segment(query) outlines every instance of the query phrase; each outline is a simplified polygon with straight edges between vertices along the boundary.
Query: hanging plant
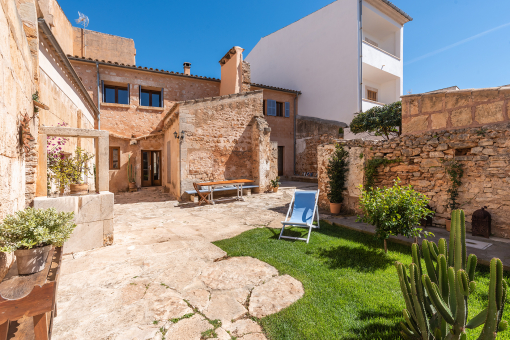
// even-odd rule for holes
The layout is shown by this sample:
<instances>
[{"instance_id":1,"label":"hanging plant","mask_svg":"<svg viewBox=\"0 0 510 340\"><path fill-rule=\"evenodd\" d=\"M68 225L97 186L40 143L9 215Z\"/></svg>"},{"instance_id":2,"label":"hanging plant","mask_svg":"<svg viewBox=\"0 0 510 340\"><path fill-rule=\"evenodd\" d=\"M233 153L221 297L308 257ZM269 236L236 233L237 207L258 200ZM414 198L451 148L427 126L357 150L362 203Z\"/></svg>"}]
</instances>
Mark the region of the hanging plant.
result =
<instances>
[{"instance_id":1,"label":"hanging plant","mask_svg":"<svg viewBox=\"0 0 510 340\"><path fill-rule=\"evenodd\" d=\"M384 165L401 162L401 160L399 159L374 158L367 161L364 168L365 180L365 190L369 190L373 189L375 182L375 178L378 173L378 169L380 165Z\"/></svg>"}]
</instances>

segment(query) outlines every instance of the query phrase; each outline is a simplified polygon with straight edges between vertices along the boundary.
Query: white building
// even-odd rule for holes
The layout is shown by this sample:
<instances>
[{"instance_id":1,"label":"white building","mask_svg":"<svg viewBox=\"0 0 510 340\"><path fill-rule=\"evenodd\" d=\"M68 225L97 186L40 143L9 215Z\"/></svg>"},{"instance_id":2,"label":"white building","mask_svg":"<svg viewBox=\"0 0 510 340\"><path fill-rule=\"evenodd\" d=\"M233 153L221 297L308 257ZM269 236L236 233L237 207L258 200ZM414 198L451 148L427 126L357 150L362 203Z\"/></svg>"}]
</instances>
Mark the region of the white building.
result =
<instances>
[{"instance_id":1,"label":"white building","mask_svg":"<svg viewBox=\"0 0 510 340\"><path fill-rule=\"evenodd\" d=\"M303 91L298 103L300 115L309 116L350 123L355 113L376 106L398 101L403 93L403 25L413 19L387 0L338 0L317 11L261 39L245 59L251 64L251 79L253 83L273 84L278 87L297 89Z\"/></svg>"}]
</instances>

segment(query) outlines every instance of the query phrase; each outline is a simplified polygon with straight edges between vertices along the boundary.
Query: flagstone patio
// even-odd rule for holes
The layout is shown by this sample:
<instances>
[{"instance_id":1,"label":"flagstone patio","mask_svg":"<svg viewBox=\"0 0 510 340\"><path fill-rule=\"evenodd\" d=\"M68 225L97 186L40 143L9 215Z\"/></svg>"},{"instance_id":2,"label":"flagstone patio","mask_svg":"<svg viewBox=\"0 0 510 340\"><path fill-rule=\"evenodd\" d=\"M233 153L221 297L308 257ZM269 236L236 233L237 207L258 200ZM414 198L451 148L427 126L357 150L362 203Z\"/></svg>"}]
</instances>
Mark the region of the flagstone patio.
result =
<instances>
[{"instance_id":1,"label":"flagstone patio","mask_svg":"<svg viewBox=\"0 0 510 340\"><path fill-rule=\"evenodd\" d=\"M280 228L295 185L310 188L318 185L307 183L289 183L277 193L251 195L243 203L235 201L213 205L180 204L168 195L156 190L150 190L115 195L115 238L112 246L64 256L58 294L58 315L55 319L53 339L77 339L139 340L152 339L192 340L202 338L256 340L266 339L262 329L251 317L261 318L287 307L300 298L304 292L300 282L287 275L280 276L275 268L259 260L249 257L227 258L226 253L210 242L232 237L252 228L269 227Z\"/></svg>"}]
</instances>

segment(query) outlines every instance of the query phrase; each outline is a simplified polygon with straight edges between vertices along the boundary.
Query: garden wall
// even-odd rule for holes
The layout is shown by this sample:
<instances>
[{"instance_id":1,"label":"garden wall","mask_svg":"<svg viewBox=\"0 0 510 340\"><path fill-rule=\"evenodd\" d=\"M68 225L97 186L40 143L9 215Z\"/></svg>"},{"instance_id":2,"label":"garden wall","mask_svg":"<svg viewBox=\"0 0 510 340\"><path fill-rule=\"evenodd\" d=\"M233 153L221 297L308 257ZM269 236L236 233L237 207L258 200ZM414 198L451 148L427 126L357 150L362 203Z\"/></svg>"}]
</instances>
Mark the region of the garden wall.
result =
<instances>
[{"instance_id":1,"label":"garden wall","mask_svg":"<svg viewBox=\"0 0 510 340\"><path fill-rule=\"evenodd\" d=\"M510 119L509 113L510 97L510 86L503 87L460 90L456 88L437 91L429 93L402 96L402 122L403 134L410 134L447 129L452 129L474 127L502 122L508 122Z\"/></svg>"},{"instance_id":2,"label":"garden wall","mask_svg":"<svg viewBox=\"0 0 510 340\"><path fill-rule=\"evenodd\" d=\"M447 131L443 130L412 135L406 135L386 141L364 141L358 140L340 141L350 152L350 171L345 203L347 209L358 211L359 186L365 179L363 168L371 159L378 158L392 160L396 163L381 165L375 178L375 185L379 187L390 186L397 177L401 179L403 184L411 184L417 190L427 195L430 199L430 205L435 212L434 224L445 227L445 218L450 216L450 211L447 207L449 200L448 190L450 183L442 160L450 160L454 158L462 165L464 172L458 198L460 208L465 210L468 231L470 230L471 214L485 205L492 216L492 231L495 236L510 238L510 180L509 176L510 154L510 123L482 127ZM333 143L319 146L318 152L320 201L321 208L328 209L326 165L329 158L334 149Z\"/></svg>"}]
</instances>

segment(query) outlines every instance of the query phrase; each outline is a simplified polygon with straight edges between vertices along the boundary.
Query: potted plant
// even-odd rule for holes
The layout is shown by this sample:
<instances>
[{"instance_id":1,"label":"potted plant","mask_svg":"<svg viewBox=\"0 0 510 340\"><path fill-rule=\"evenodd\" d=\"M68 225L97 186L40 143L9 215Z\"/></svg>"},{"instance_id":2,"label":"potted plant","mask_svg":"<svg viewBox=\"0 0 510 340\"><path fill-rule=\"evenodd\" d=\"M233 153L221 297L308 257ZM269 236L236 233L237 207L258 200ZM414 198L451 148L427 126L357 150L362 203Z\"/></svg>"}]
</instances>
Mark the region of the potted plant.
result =
<instances>
[{"instance_id":1,"label":"potted plant","mask_svg":"<svg viewBox=\"0 0 510 340\"><path fill-rule=\"evenodd\" d=\"M21 275L29 274L38 272L44 269L48 253L52 246L61 247L70 236L76 226L73 221L74 216L74 212L57 212L54 208L44 209L38 209L28 208L17 212L13 215L8 215L0 226L0 251L7 252L14 252L17 262L18 273Z\"/></svg>"},{"instance_id":2,"label":"potted plant","mask_svg":"<svg viewBox=\"0 0 510 340\"><path fill-rule=\"evenodd\" d=\"M136 185L135 181L136 175L136 168L131 164L130 159L131 156L129 156L128 160L127 169L127 173L128 181L129 191L136 191Z\"/></svg>"},{"instance_id":3,"label":"potted plant","mask_svg":"<svg viewBox=\"0 0 510 340\"><path fill-rule=\"evenodd\" d=\"M343 198L343 193L346 189L346 185L348 168L348 160L349 154L342 146L337 144L328 164L327 173L329 180L329 191L327 195L330 203L330 212L333 214L339 214L344 197Z\"/></svg>"},{"instance_id":4,"label":"potted plant","mask_svg":"<svg viewBox=\"0 0 510 340\"><path fill-rule=\"evenodd\" d=\"M74 156L69 159L70 161L69 163L70 169L69 173L70 177L70 188L71 194L84 194L88 193L88 184L84 182L84 178L92 174L90 169L88 163L94 156L83 149L77 146Z\"/></svg>"},{"instance_id":5,"label":"potted plant","mask_svg":"<svg viewBox=\"0 0 510 340\"><path fill-rule=\"evenodd\" d=\"M271 180L271 185L273 192L277 193L280 184L282 184L278 181L280 181L280 177L278 176L273 180Z\"/></svg>"}]
</instances>

